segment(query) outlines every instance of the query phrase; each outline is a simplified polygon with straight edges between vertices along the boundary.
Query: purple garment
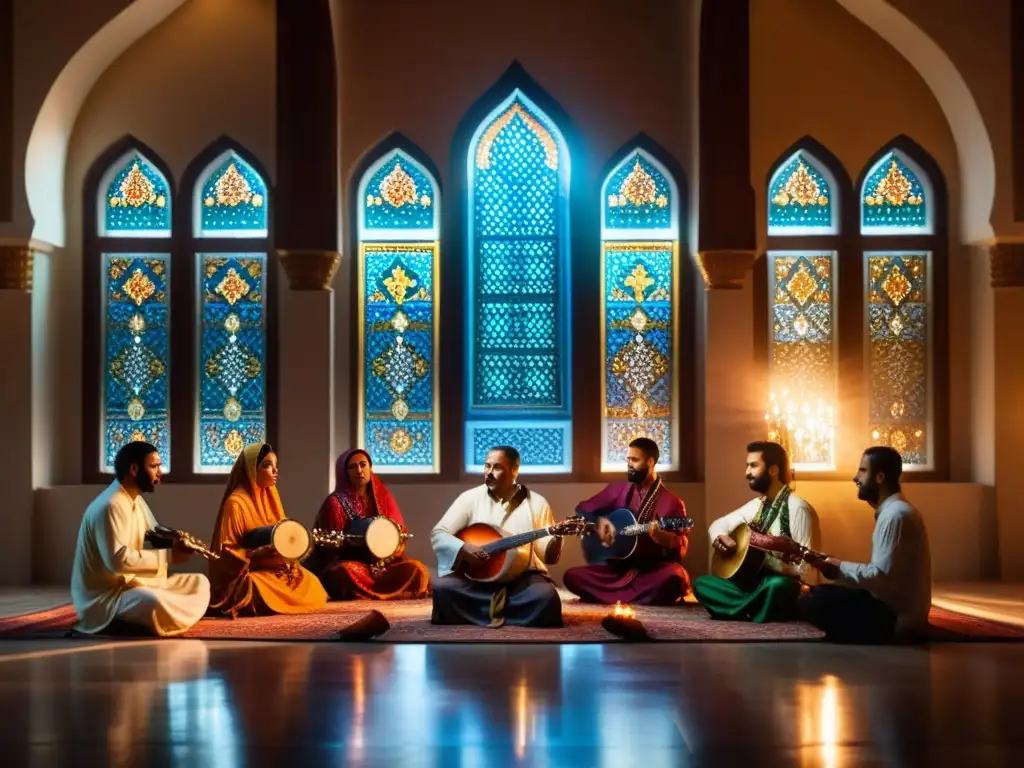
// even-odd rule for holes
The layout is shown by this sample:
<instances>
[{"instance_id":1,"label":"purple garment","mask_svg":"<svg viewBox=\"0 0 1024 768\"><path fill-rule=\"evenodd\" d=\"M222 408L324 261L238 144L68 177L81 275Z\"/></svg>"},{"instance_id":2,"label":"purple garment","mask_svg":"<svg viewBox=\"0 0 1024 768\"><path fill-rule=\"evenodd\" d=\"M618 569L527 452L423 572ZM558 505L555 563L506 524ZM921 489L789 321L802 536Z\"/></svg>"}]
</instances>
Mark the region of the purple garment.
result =
<instances>
[{"instance_id":1,"label":"purple garment","mask_svg":"<svg viewBox=\"0 0 1024 768\"><path fill-rule=\"evenodd\" d=\"M587 565L568 569L564 576L564 586L586 602L612 604L616 602L652 605L669 605L680 601L690 590L690 579L681 562L688 548L688 532L671 532L678 542L677 547L668 548L658 545L648 534L638 537L637 548L628 560L610 562L604 565ZM636 515L643 504L643 494L630 482L611 483L603 490L577 507L577 511L592 519L619 508L628 508ZM657 498L653 514L655 518L687 516L683 502L662 485Z\"/></svg>"}]
</instances>

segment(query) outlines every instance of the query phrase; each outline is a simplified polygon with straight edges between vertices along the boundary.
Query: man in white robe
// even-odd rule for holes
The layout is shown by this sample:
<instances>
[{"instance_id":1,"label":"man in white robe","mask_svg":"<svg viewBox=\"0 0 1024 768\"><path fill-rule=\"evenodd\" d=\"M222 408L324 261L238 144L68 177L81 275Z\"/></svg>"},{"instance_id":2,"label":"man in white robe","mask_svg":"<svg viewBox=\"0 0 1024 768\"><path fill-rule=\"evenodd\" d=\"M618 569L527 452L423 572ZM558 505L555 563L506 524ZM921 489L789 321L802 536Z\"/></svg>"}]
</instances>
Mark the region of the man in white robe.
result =
<instances>
[{"instance_id":1,"label":"man in white robe","mask_svg":"<svg viewBox=\"0 0 1024 768\"><path fill-rule=\"evenodd\" d=\"M871 561L867 563L848 562L824 555L811 556L807 561L834 583L818 587L802 600L801 607L806 619L826 632L826 639L846 643L886 643L901 637L913 637L927 630L932 587L929 539L923 517L901 494L902 457L891 447L878 446L867 449L863 455L854 481L858 488L858 497L875 510L875 527L873 532Z\"/></svg>"},{"instance_id":2,"label":"man in white robe","mask_svg":"<svg viewBox=\"0 0 1024 768\"><path fill-rule=\"evenodd\" d=\"M160 481L161 459L153 445L135 441L123 447L115 458L115 481L89 505L81 522L72 576L71 595L79 620L74 629L87 634L102 633L114 620L144 628L158 636L174 636L185 632L204 616L210 601L210 586L207 576L200 574L168 574L168 564L186 560L193 552L179 543L171 549L145 549L145 534L158 524L141 494L154 491Z\"/></svg>"},{"instance_id":3,"label":"man in white robe","mask_svg":"<svg viewBox=\"0 0 1024 768\"><path fill-rule=\"evenodd\" d=\"M547 573L547 565L557 563L561 553L562 539L556 535L546 535L522 546L520 553L528 562L526 569L520 576L506 583L480 582L472 580L458 572L464 561L485 560L489 557L479 546L458 539L455 534L474 523L488 523L514 535L557 525L550 507L542 496L516 483L521 457L513 447L499 446L489 452L485 466L485 484L461 493L432 531L431 540L438 562L438 576L433 585L433 603L432 624L472 624L496 627L511 625L535 627L562 627L561 601ZM515 557L516 551L508 551L507 557Z\"/></svg>"}]
</instances>

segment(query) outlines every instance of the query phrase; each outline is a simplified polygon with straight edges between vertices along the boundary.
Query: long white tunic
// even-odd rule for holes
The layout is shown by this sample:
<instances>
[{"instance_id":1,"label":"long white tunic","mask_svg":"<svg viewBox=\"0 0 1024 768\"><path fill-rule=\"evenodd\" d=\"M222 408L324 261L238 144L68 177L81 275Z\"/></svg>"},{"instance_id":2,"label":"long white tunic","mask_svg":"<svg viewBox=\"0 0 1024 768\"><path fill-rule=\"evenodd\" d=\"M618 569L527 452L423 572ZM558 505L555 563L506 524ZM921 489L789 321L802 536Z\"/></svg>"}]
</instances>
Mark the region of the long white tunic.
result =
<instances>
[{"instance_id":1,"label":"long white tunic","mask_svg":"<svg viewBox=\"0 0 1024 768\"><path fill-rule=\"evenodd\" d=\"M840 574L834 583L845 586L864 589L891 608L897 615L900 631L926 627L931 604L931 571L930 548L926 527L920 513L900 494L894 494L881 503L875 513L876 521L872 539L871 561L867 563L841 562Z\"/></svg>"},{"instance_id":2,"label":"long white tunic","mask_svg":"<svg viewBox=\"0 0 1024 768\"><path fill-rule=\"evenodd\" d=\"M817 546L818 529L816 512L808 502L795 494L791 493L788 498L790 530L793 540L806 547L813 549ZM740 524L750 524L756 518L763 496L752 500L738 509L714 521L709 528L709 537L712 544L719 535L728 535ZM809 574L807 564L790 564L770 554L766 559L765 566L772 571L807 581L813 580L813 574ZM782 536L781 513L765 533L774 536Z\"/></svg>"},{"instance_id":3,"label":"long white tunic","mask_svg":"<svg viewBox=\"0 0 1024 768\"><path fill-rule=\"evenodd\" d=\"M508 503L499 502L488 491L486 485L481 485L459 495L431 532L432 545L438 560L438 576L442 577L452 573L463 542L454 535L467 526L478 523L485 523L496 526L511 534L519 534L554 525L555 521L551 508L546 499L537 492L528 489L526 495L517 494L513 497L511 510ZM524 546L531 548L530 569L545 572L548 549L557 537L546 536Z\"/></svg>"},{"instance_id":4,"label":"long white tunic","mask_svg":"<svg viewBox=\"0 0 1024 768\"><path fill-rule=\"evenodd\" d=\"M116 618L146 627L159 636L177 635L186 631L202 618L210 603L210 583L203 574L168 574L167 569L172 550L145 549L145 533L156 525L156 520L141 495L133 499L116 480L91 503L84 514L79 533L72 576L71 595L79 620L75 628L84 633L99 633Z\"/></svg>"}]
</instances>

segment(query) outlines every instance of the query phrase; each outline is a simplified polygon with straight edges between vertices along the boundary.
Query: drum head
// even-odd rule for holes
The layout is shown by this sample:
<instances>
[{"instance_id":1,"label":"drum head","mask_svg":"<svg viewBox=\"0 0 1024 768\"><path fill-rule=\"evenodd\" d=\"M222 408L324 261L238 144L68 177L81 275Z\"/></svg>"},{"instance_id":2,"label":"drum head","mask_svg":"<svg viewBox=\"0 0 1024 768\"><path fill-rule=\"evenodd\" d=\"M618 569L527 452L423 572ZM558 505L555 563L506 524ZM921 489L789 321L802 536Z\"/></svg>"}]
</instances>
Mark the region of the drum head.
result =
<instances>
[{"instance_id":1,"label":"drum head","mask_svg":"<svg viewBox=\"0 0 1024 768\"><path fill-rule=\"evenodd\" d=\"M713 548L711 568L711 574L724 579L730 579L737 573L744 561L744 556L748 547L750 536L750 528L745 524L741 524L730 534L737 544L737 548L731 555L726 555Z\"/></svg>"},{"instance_id":2,"label":"drum head","mask_svg":"<svg viewBox=\"0 0 1024 768\"><path fill-rule=\"evenodd\" d=\"M295 520L285 519L276 524L273 533L272 544L281 556L290 560L297 560L302 558L310 548L310 534L304 525Z\"/></svg>"},{"instance_id":3,"label":"drum head","mask_svg":"<svg viewBox=\"0 0 1024 768\"><path fill-rule=\"evenodd\" d=\"M375 517L367 528L365 542L371 554L379 558L388 558L396 553L401 543L401 533L399 528L391 519L384 517Z\"/></svg>"}]
</instances>

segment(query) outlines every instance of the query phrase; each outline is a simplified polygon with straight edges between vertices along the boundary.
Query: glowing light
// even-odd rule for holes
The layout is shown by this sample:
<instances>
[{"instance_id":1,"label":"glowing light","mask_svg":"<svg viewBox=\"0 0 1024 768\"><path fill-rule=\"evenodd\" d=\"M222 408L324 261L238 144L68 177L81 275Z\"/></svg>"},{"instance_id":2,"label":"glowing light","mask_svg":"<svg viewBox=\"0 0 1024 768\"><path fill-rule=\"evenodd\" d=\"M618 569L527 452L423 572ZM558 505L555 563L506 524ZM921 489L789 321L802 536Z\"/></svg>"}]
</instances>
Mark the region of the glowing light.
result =
<instances>
[{"instance_id":1,"label":"glowing light","mask_svg":"<svg viewBox=\"0 0 1024 768\"><path fill-rule=\"evenodd\" d=\"M617 601L610 615L620 618L635 618L636 614L635 610L629 605Z\"/></svg>"},{"instance_id":2,"label":"glowing light","mask_svg":"<svg viewBox=\"0 0 1024 768\"><path fill-rule=\"evenodd\" d=\"M765 418L768 428L768 439L778 443L786 449L795 468L834 469L835 430L835 409L819 397L814 404L806 402L800 403L790 399L789 392L784 389L780 397L771 392Z\"/></svg>"}]
</instances>

